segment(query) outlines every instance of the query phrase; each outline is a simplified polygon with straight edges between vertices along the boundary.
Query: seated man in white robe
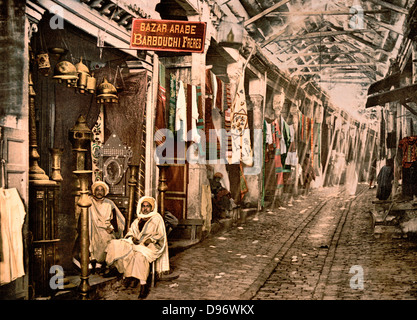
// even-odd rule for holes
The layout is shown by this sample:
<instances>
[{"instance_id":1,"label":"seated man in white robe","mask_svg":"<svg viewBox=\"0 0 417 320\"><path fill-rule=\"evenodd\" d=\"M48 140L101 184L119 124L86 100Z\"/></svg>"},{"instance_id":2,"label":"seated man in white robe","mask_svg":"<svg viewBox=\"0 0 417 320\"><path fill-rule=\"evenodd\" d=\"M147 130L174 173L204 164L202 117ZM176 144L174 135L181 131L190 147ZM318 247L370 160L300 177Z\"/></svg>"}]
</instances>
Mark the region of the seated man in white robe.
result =
<instances>
[{"instance_id":1,"label":"seated man in white robe","mask_svg":"<svg viewBox=\"0 0 417 320\"><path fill-rule=\"evenodd\" d=\"M129 230L124 238L119 240L112 240L107 247L107 253L106 260L107 264L115 266L119 272L124 274L125 280L129 280L129 278L138 279L140 283L139 298L141 299L146 297L149 289L147 284L150 268L150 263L155 261L155 271L159 274L169 270L169 264L168 245L165 226L163 218L157 211L157 205L154 198L145 196L139 200L137 208L137 217L132 223Z\"/></svg>"},{"instance_id":2,"label":"seated man in white robe","mask_svg":"<svg viewBox=\"0 0 417 320\"><path fill-rule=\"evenodd\" d=\"M93 274L95 271L96 263L100 263L103 272L105 268L105 261L106 255L105 250L110 240L121 238L125 225L125 219L123 215L117 207L114 202L106 197L109 192L109 187L105 182L97 181L91 186L92 194L90 197L92 204L89 208L89 238L90 244L89 249L90 255L90 259L93 269Z\"/></svg>"}]
</instances>

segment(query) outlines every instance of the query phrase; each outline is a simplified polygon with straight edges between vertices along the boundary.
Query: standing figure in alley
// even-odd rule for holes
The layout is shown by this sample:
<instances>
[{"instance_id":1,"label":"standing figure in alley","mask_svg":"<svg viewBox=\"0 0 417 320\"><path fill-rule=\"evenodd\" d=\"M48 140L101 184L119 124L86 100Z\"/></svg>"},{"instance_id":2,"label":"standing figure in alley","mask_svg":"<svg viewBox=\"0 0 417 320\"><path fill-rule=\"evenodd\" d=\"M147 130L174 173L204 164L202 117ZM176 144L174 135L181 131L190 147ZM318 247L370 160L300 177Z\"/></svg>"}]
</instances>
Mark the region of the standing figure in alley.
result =
<instances>
[{"instance_id":1,"label":"standing figure in alley","mask_svg":"<svg viewBox=\"0 0 417 320\"><path fill-rule=\"evenodd\" d=\"M376 197L380 200L387 200L391 193L392 189L392 182L394 177L393 164L393 159L387 159L386 161L386 165L383 166L380 171L377 177L377 193Z\"/></svg>"},{"instance_id":2,"label":"standing figure in alley","mask_svg":"<svg viewBox=\"0 0 417 320\"><path fill-rule=\"evenodd\" d=\"M311 160L309 154L306 154L306 155L303 162L302 170L303 180L303 184L305 188L305 194L308 194L310 187L311 182L316 178L313 166L312 167Z\"/></svg>"},{"instance_id":3,"label":"standing figure in alley","mask_svg":"<svg viewBox=\"0 0 417 320\"><path fill-rule=\"evenodd\" d=\"M214 219L220 219L225 218L228 216L227 212L233 209L234 202L232 198L230 191L223 187L220 181L223 177L223 176L220 172L216 172L213 177L210 181L210 185L212 196L212 201L213 215Z\"/></svg>"},{"instance_id":4,"label":"standing figure in alley","mask_svg":"<svg viewBox=\"0 0 417 320\"><path fill-rule=\"evenodd\" d=\"M95 181L91 188L92 192L92 196L90 196L92 203L88 210L89 218L89 238L90 244L89 248L90 254L90 259L93 269L92 273L95 272L96 263L101 263L103 272L105 268L105 259L106 257L105 250L109 242L113 239L117 239L122 236L125 225L125 218L117 207L114 202L106 197L109 192L109 187L104 181Z\"/></svg>"},{"instance_id":5,"label":"standing figure in alley","mask_svg":"<svg viewBox=\"0 0 417 320\"><path fill-rule=\"evenodd\" d=\"M107 247L107 252L106 261L109 266L114 266L119 273L123 273L126 287L132 286L135 287L138 281L140 282L139 299L146 298L149 289L147 284L150 268L150 263L156 260L155 267L158 274L169 271L169 263L168 246L165 223L161 215L157 211L157 204L153 197L144 196L139 200L137 208L137 217L132 223L127 233L123 239L112 240Z\"/></svg>"},{"instance_id":6,"label":"standing figure in alley","mask_svg":"<svg viewBox=\"0 0 417 320\"><path fill-rule=\"evenodd\" d=\"M377 162L376 158L374 158L371 165L369 175L369 189L371 189L375 188L375 184L374 186L373 184L375 180L376 174L376 170Z\"/></svg>"}]
</instances>

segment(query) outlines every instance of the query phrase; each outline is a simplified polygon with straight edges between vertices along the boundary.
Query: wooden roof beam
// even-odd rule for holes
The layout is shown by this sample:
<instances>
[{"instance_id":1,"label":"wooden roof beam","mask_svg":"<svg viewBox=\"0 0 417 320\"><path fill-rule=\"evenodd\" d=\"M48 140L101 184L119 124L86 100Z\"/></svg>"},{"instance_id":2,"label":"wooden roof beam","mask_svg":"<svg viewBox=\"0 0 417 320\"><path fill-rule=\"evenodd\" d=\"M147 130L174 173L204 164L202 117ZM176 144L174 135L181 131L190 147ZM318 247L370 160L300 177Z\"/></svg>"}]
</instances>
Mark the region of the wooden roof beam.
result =
<instances>
[{"instance_id":1,"label":"wooden roof beam","mask_svg":"<svg viewBox=\"0 0 417 320\"><path fill-rule=\"evenodd\" d=\"M346 11L306 11L304 12L295 11L291 12L276 12L270 13L267 15L272 16L299 16L297 15L306 16L317 16L338 15L352 15L357 14L356 12ZM361 13L372 14L377 14L386 13L390 11L385 9L383 10L365 10Z\"/></svg>"},{"instance_id":2,"label":"wooden roof beam","mask_svg":"<svg viewBox=\"0 0 417 320\"><path fill-rule=\"evenodd\" d=\"M397 12L403 14L407 15L409 12L407 9L394 4L379 0L368 0L370 1L374 3L374 4L381 5L381 6Z\"/></svg>"},{"instance_id":3,"label":"wooden roof beam","mask_svg":"<svg viewBox=\"0 0 417 320\"><path fill-rule=\"evenodd\" d=\"M374 62L367 63L363 62L365 63L344 63L324 64L317 64L297 65L299 64L291 65L284 65L284 64L277 66L281 68L291 69L310 68L319 68L332 67L351 66L375 66Z\"/></svg>"},{"instance_id":4,"label":"wooden roof beam","mask_svg":"<svg viewBox=\"0 0 417 320\"><path fill-rule=\"evenodd\" d=\"M396 27L378 20L368 15L364 15L365 20L367 20L380 26L388 30L396 33L400 35L404 35L401 29L397 27Z\"/></svg>"},{"instance_id":5,"label":"wooden roof beam","mask_svg":"<svg viewBox=\"0 0 417 320\"><path fill-rule=\"evenodd\" d=\"M319 32L315 32L303 35L294 36L280 37L276 38L275 41L283 41L302 40L316 38L329 37L341 35L347 35L352 36L353 33L355 33L374 32L374 30L364 29L358 29L354 30L349 30L333 31Z\"/></svg>"},{"instance_id":6,"label":"wooden roof beam","mask_svg":"<svg viewBox=\"0 0 417 320\"><path fill-rule=\"evenodd\" d=\"M256 15L244 22L244 27L245 27L263 17L269 13L275 10L289 2L291 0L282 0L271 7Z\"/></svg>"}]
</instances>

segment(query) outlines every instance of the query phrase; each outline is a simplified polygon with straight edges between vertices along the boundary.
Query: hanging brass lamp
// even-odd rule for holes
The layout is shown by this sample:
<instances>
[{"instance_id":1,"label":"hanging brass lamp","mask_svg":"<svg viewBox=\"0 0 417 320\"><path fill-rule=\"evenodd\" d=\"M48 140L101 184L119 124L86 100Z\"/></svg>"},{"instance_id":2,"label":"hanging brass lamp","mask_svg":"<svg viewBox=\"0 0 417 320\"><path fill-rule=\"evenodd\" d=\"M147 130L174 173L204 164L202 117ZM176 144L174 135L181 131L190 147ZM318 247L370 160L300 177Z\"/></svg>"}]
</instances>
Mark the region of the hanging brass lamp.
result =
<instances>
[{"instance_id":1,"label":"hanging brass lamp","mask_svg":"<svg viewBox=\"0 0 417 320\"><path fill-rule=\"evenodd\" d=\"M102 83L97 87L97 92L96 90L97 96L97 103L103 103L107 102L108 103L112 102L113 103L117 103L118 101L117 91L114 85L108 82L106 78L104 78Z\"/></svg>"},{"instance_id":2,"label":"hanging brass lamp","mask_svg":"<svg viewBox=\"0 0 417 320\"><path fill-rule=\"evenodd\" d=\"M49 74L50 69L51 65L50 66L50 61L48 53L42 52L43 53L39 53L36 57L36 60L38 67L39 72L45 76L47 77Z\"/></svg>"},{"instance_id":3,"label":"hanging brass lamp","mask_svg":"<svg viewBox=\"0 0 417 320\"><path fill-rule=\"evenodd\" d=\"M87 76L87 85L86 90L90 93L94 93L96 89L96 82L97 82L93 72L90 77L90 75Z\"/></svg>"},{"instance_id":4,"label":"hanging brass lamp","mask_svg":"<svg viewBox=\"0 0 417 320\"><path fill-rule=\"evenodd\" d=\"M76 86L78 78L77 71L76 67L70 62L66 60L61 60L63 61L58 62L55 67L54 70L54 74L53 79L57 80L60 83L66 83L68 87L75 86Z\"/></svg>"},{"instance_id":5,"label":"hanging brass lamp","mask_svg":"<svg viewBox=\"0 0 417 320\"><path fill-rule=\"evenodd\" d=\"M88 77L90 76L89 70L87 66L82 62L82 58L81 56L80 60L75 66L78 75L77 86L77 87L80 93L85 93L87 86Z\"/></svg>"}]
</instances>

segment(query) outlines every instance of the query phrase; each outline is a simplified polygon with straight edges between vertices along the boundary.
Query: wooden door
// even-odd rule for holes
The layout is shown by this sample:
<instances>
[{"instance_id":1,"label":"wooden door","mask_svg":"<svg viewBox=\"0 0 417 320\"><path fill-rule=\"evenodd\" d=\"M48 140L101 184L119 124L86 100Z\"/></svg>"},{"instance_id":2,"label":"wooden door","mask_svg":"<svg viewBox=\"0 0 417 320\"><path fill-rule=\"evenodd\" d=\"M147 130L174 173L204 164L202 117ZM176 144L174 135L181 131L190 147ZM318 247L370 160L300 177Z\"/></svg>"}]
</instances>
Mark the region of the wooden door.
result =
<instances>
[{"instance_id":1,"label":"wooden door","mask_svg":"<svg viewBox=\"0 0 417 320\"><path fill-rule=\"evenodd\" d=\"M172 164L167 168L166 172L166 176L168 189L165 195L165 211L169 211L176 217L180 220L182 219L186 219L187 215L187 196L188 174L188 164Z\"/></svg>"}]
</instances>

